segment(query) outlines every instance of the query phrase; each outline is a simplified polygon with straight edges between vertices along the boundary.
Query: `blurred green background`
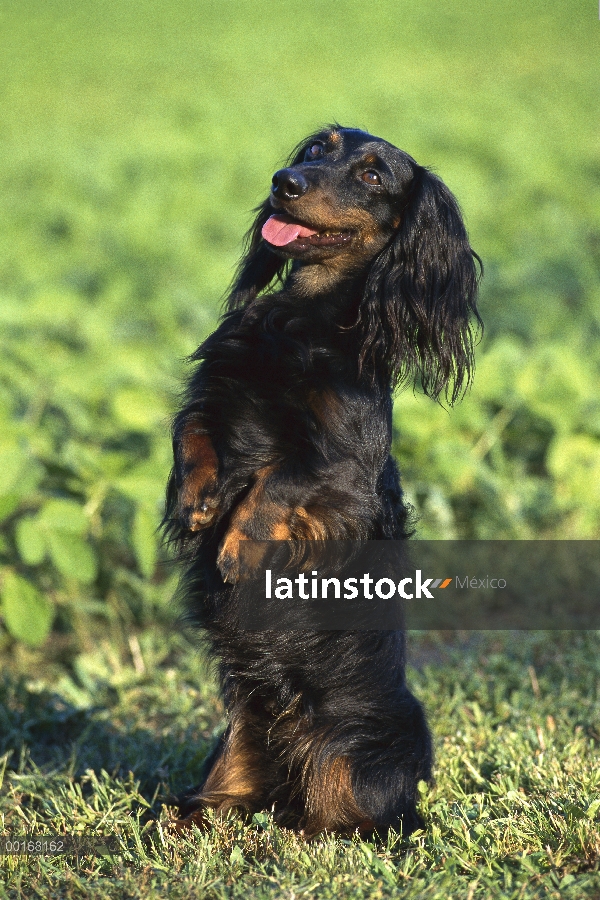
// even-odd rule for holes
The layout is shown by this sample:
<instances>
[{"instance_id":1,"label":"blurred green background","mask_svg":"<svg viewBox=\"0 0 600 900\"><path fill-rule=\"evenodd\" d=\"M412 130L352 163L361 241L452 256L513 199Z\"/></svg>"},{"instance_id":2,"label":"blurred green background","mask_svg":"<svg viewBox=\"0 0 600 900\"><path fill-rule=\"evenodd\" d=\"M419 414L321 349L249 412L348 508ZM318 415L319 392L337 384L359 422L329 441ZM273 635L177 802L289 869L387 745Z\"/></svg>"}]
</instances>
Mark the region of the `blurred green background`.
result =
<instances>
[{"instance_id":1,"label":"blurred green background","mask_svg":"<svg viewBox=\"0 0 600 900\"><path fill-rule=\"evenodd\" d=\"M408 390L397 397L395 447L409 496L419 511L421 537L600 538L600 167L597 107L599 28L594 4L493 2L307 0L303 3L190 0L23 0L0 5L0 145L0 649L6 655L40 644L69 656L89 638L89 617L102 617L107 634L173 616L174 573L167 564L156 533L170 460L169 421L186 368L184 359L214 327L254 207L266 194L272 173L302 135L331 120L378 133L436 170L461 201L474 247L486 263L481 305L487 333L478 348L475 384L469 396L452 411Z\"/></svg>"}]
</instances>

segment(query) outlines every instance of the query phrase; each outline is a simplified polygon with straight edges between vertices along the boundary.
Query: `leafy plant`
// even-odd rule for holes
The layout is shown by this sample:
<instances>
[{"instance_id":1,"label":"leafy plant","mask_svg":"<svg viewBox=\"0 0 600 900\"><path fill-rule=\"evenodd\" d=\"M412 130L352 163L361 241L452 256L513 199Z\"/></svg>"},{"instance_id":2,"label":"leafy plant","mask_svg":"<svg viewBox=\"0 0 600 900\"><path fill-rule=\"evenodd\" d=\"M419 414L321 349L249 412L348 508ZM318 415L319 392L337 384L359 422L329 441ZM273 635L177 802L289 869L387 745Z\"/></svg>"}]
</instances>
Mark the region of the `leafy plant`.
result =
<instances>
[{"instance_id":1,"label":"leafy plant","mask_svg":"<svg viewBox=\"0 0 600 900\"><path fill-rule=\"evenodd\" d=\"M297 139L325 120L358 123L398 144L438 171L463 204L473 244L485 262L481 307L486 326L471 394L451 412L407 391L396 401L394 449L424 537L600 537L600 341L600 204L596 138L589 112L596 99L594 28L564 0L553 5L551 15L519 4L414 4L403 9L400 28L396 3L380 0L376 13L356 0L339 0L333 16L309 4L288 23L284 49L276 18L263 17L249 0L235 0L227 18L214 3L143 1L138 16L123 1L100 7L86 0L67 10L33 1L4 8L0 34L5 88L0 100L3 158L0 188L0 643L43 642L52 621L56 633L70 636L74 655L85 641L85 617L101 615L127 623L167 613L174 582L156 532L170 460L169 421L185 369L183 360L217 323L218 301L231 277L250 209L266 195L272 172ZM269 63L255 48L270 47Z\"/></svg>"}]
</instances>

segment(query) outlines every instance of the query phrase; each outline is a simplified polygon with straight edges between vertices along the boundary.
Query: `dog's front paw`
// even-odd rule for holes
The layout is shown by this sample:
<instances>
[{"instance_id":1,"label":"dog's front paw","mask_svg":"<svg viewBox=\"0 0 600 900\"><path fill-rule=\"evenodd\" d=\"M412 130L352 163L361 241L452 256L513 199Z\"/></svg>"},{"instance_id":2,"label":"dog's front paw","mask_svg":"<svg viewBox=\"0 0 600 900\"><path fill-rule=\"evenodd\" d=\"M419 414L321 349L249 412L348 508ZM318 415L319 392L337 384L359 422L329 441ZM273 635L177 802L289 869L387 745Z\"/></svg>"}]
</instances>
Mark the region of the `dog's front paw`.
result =
<instances>
[{"instance_id":1,"label":"dog's front paw","mask_svg":"<svg viewBox=\"0 0 600 900\"><path fill-rule=\"evenodd\" d=\"M227 532L220 546L217 561L218 567L224 582L231 584L237 583L240 577L240 541L245 541L249 538L238 527L232 526Z\"/></svg>"},{"instance_id":2,"label":"dog's front paw","mask_svg":"<svg viewBox=\"0 0 600 900\"><path fill-rule=\"evenodd\" d=\"M207 527L215 520L219 510L218 488L216 468L208 465L188 465L182 476L178 492L177 513L179 520L188 530L195 532Z\"/></svg>"},{"instance_id":3,"label":"dog's front paw","mask_svg":"<svg viewBox=\"0 0 600 900\"><path fill-rule=\"evenodd\" d=\"M207 527L212 523L218 513L219 501L216 495L216 484L197 483L199 479L194 480L193 473L185 481L179 493L177 512L179 520L188 530L195 532Z\"/></svg>"},{"instance_id":4,"label":"dog's front paw","mask_svg":"<svg viewBox=\"0 0 600 900\"><path fill-rule=\"evenodd\" d=\"M231 584L249 580L257 575L268 556L272 540L289 540L290 534L287 526L281 526L276 537L252 536L234 525L228 530L220 547L217 559L217 565L225 582Z\"/></svg>"},{"instance_id":5,"label":"dog's front paw","mask_svg":"<svg viewBox=\"0 0 600 900\"><path fill-rule=\"evenodd\" d=\"M187 425L179 442L175 442L176 478L178 493L176 514L182 525L190 531L195 532L207 527L215 520L219 510L218 487L218 459L209 435L199 431L197 423L193 421Z\"/></svg>"}]
</instances>

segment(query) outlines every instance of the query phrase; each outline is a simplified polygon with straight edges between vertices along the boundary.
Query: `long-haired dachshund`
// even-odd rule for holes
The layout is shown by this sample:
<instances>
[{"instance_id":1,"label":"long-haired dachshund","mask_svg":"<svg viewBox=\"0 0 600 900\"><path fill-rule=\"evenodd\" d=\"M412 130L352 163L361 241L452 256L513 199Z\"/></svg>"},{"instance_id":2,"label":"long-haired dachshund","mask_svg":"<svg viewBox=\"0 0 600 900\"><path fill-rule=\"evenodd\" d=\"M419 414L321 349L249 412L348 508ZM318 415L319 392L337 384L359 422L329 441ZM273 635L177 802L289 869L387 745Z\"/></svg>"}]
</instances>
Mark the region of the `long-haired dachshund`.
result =
<instances>
[{"instance_id":1,"label":"long-haired dachshund","mask_svg":"<svg viewBox=\"0 0 600 900\"><path fill-rule=\"evenodd\" d=\"M410 519L391 452L392 391L402 380L416 380L427 394L453 402L466 388L473 373L473 318L480 323L476 307L479 257L471 249L457 202L441 180L400 149L363 131L333 126L306 138L272 180L270 196L258 209L220 327L193 354L197 364L173 427L175 462L167 490L166 531L188 564L182 585L191 616L205 631L211 652L219 659L221 687L230 719L227 730L205 765L204 782L181 815L200 824L204 809L272 810L276 821L311 836L324 830L365 833L401 827L405 836L423 823L416 810L418 781L431 778L432 744L422 707L406 687L404 637L401 631L243 631L237 618L241 541L399 540L410 534Z\"/></svg>"}]
</instances>

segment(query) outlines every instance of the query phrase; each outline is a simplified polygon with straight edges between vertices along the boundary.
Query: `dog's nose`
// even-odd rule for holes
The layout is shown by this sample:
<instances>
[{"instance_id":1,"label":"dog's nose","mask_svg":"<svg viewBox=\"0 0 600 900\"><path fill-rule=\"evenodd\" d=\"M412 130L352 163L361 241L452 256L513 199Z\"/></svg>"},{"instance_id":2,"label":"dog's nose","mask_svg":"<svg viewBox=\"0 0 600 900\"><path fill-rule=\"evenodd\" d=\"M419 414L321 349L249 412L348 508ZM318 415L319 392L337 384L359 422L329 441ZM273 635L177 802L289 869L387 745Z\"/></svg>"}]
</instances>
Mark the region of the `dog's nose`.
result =
<instances>
[{"instance_id":1,"label":"dog's nose","mask_svg":"<svg viewBox=\"0 0 600 900\"><path fill-rule=\"evenodd\" d=\"M272 179L272 194L279 199L286 200L291 200L296 199L303 195L308 189L308 184L305 178L298 172L291 169L282 169L275 173Z\"/></svg>"}]
</instances>

